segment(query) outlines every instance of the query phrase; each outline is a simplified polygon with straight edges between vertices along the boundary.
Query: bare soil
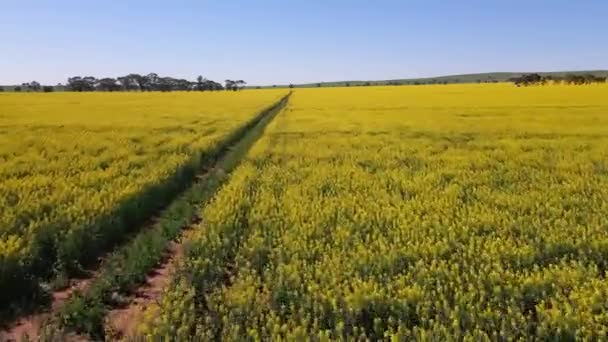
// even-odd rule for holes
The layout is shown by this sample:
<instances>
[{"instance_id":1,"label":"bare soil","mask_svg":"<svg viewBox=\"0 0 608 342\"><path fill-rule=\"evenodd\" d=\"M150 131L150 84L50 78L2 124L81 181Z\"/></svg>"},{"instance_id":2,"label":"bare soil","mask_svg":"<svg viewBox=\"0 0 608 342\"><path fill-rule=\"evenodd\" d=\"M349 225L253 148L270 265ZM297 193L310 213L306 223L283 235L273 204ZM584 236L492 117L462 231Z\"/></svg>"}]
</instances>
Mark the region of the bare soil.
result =
<instances>
[{"instance_id":1,"label":"bare soil","mask_svg":"<svg viewBox=\"0 0 608 342\"><path fill-rule=\"evenodd\" d=\"M153 270L148 275L145 283L140 286L134 293L126 305L114 308L109 311L106 317L106 339L113 340L136 338L138 325L142 320L145 312L149 305L154 303L160 300L163 290L170 282L176 265L176 261L183 255L183 246L181 243L171 242L166 253L164 260Z\"/></svg>"},{"instance_id":2,"label":"bare soil","mask_svg":"<svg viewBox=\"0 0 608 342\"><path fill-rule=\"evenodd\" d=\"M18 319L5 330L0 331L0 341L4 341L39 340L41 332L54 312L58 311L61 306L69 299L74 292L79 291L85 291L94 278L94 273L91 277L80 279L71 279L68 287L60 290L52 292L52 302L48 309L25 316ZM75 339L68 339L74 341L80 339L75 337Z\"/></svg>"},{"instance_id":3,"label":"bare soil","mask_svg":"<svg viewBox=\"0 0 608 342\"><path fill-rule=\"evenodd\" d=\"M176 267L176 261L182 257L184 251L183 244L178 242L171 242L168 246L163 261L147 275L146 282L139 287L123 306L113 308L108 313L106 319L106 340L118 340L136 337L138 324L142 321L142 316L149 305L160 299L163 289L168 285L172 278L172 274ZM38 341L45 326L53 316L76 291L86 292L89 286L95 278L96 274L92 271L89 277L82 279L70 279L68 288L52 292L52 304L45 310L24 316L9 324L8 328L0 330L0 342L19 341ZM217 165L222 158L220 156L211 167L207 168L200 174L195 177L200 180L208 177L213 172L223 176L227 173ZM89 339L83 336L74 334L69 334L60 336L59 341L88 341ZM201 221L201 217L195 217L182 233L198 225ZM158 221L158 214L152 215L144 227L151 227ZM234 146L227 146L227 152L234 150ZM145 233L145 228L133 235ZM98 270L102 262L95 266ZM281 103L285 104L287 100L283 99Z\"/></svg>"}]
</instances>

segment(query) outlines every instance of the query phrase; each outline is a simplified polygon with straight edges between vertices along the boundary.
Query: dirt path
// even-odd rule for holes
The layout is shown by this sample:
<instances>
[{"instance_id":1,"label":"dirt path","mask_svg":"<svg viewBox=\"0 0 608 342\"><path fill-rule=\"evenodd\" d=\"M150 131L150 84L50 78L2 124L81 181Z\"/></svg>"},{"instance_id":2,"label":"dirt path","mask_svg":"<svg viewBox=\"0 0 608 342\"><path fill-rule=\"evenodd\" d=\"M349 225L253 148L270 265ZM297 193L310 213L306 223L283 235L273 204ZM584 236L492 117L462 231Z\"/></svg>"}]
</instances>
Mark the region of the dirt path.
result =
<instances>
[{"instance_id":1,"label":"dirt path","mask_svg":"<svg viewBox=\"0 0 608 342\"><path fill-rule=\"evenodd\" d=\"M146 282L139 287L123 306L112 308L106 316L106 339L115 340L132 337L136 334L138 325L146 308L160 298L163 290L171 280L177 262L183 255L183 244L179 242L170 242L162 262L147 275ZM13 322L5 329L0 330L0 342L9 341L20 341L25 337L29 340L38 341L44 328L54 316L76 291L86 292L90 285L96 278L96 273L91 272L89 277L82 279L69 279L69 286L65 289L53 292L51 305L44 310L24 316ZM285 96L269 113L275 112L264 117L250 129L250 137L241 139L227 146L212 164L203 168L202 172L195 177L200 181L214 174L221 176L226 174L221 165L225 163L232 163L231 159L238 158L239 151L232 153L236 145L243 144L252 144L256 139L254 134L262 134L263 129L276 113L280 112L287 102L289 96ZM87 341L88 339L80 335L68 334L52 339L62 341ZM152 227L157 221L159 215L152 215L149 221L143 225L144 229L139 229L135 235L145 233L145 227ZM196 215L191 223L182 231L182 235L201 221ZM102 261L96 266L96 270L102 269ZM246 139L253 139L248 143ZM262 129L256 128L261 125ZM128 245L128 241L124 245Z\"/></svg>"},{"instance_id":2,"label":"dirt path","mask_svg":"<svg viewBox=\"0 0 608 342\"><path fill-rule=\"evenodd\" d=\"M106 339L113 340L118 340L132 338L137 334L137 326L142 320L144 312L149 305L160 299L163 290L170 282L178 259L182 257L183 253L183 244L176 242L171 242L166 253L163 262L149 273L144 284L138 288L125 306L112 309L108 313L106 319Z\"/></svg>"},{"instance_id":3,"label":"dirt path","mask_svg":"<svg viewBox=\"0 0 608 342\"><path fill-rule=\"evenodd\" d=\"M109 311L106 321L106 326L108 330L106 338L116 340L126 337L132 336L136 333L137 325L141 320L143 314L148 305L159 299L165 286L169 283L177 261L183 254L183 244L172 241L169 245L162 262L147 275L146 282L136 290L125 306L116 308ZM72 279L69 287L52 293L52 305L46 310L31 314L20 318L16 321L6 330L0 331L0 342L35 341L39 340L45 326L52 317L70 298L77 291L85 292L95 278L92 276L85 279ZM61 336L61 341L89 341L85 337L73 334ZM199 218L192 222L192 226L200 223Z\"/></svg>"},{"instance_id":4,"label":"dirt path","mask_svg":"<svg viewBox=\"0 0 608 342\"><path fill-rule=\"evenodd\" d=\"M141 321L141 316L148 304L153 302L160 297L164 288L170 280L172 272L175 266L175 262L183 253L183 244L171 241L168 245L162 262L148 274L145 283L140 286L124 307L114 309L109 312L106 326L111 329L106 337L113 341L125 336L131 336L137 327L136 323ZM39 341L45 328L54 316L76 291L86 292L91 284L95 281L97 274L96 270L101 269L101 261L95 271L89 271L89 277L69 280L69 286L63 289L55 291L51 294L52 298L51 304L45 309L24 316L11 323L8 328L0 330L0 342ZM73 333L64 334L61 330L52 332L61 336L54 336L53 341L68 341L72 342L89 341L87 337ZM224 172L220 169L213 168L196 177L201 181L210 176L210 172ZM199 217L195 216L188 226L184 228L182 234L201 222ZM155 217L150 220L150 224L154 225L159 219Z\"/></svg>"},{"instance_id":5,"label":"dirt path","mask_svg":"<svg viewBox=\"0 0 608 342\"><path fill-rule=\"evenodd\" d=\"M159 266L149 273L145 283L137 289L127 305L111 309L108 313L105 321L106 339L113 340L126 340L137 339L138 330L138 326L143 320L146 309L152 304L160 300L163 291L173 278L173 273L177 265L177 261L183 257L184 251L183 242L172 242L168 249L167 254L164 260ZM243 143L247 144L247 139L252 139L251 138L244 138L234 144L227 147L224 155L217 160L214 166L205 173L198 177L205 178L213 174L225 176L227 172L221 167L224 159L233 159L232 152L240 150L235 146ZM200 217L196 217L190 225L183 229L181 237L187 236L187 232L197 227L202 220ZM283 110L288 101L289 95L282 99L274 110L276 114ZM267 124L274 116L273 114L266 123L262 123L262 129L257 131L259 135L263 134L264 129ZM258 140L254 137L249 143L247 150ZM229 282L230 277L231 269L226 276L226 282ZM256 127L250 131L255 135ZM239 159L245 155L245 152Z\"/></svg>"},{"instance_id":6,"label":"dirt path","mask_svg":"<svg viewBox=\"0 0 608 342\"><path fill-rule=\"evenodd\" d=\"M11 341L32 340L39 340L41 332L54 312L57 312L61 307L72 295L75 291L85 291L94 279L94 273L91 277L80 279L71 279L70 284L67 288L52 292L52 301L50 307L46 310L34 313L20 318L11 325L8 329L0 331L0 341ZM68 340L81 340L75 337Z\"/></svg>"}]
</instances>

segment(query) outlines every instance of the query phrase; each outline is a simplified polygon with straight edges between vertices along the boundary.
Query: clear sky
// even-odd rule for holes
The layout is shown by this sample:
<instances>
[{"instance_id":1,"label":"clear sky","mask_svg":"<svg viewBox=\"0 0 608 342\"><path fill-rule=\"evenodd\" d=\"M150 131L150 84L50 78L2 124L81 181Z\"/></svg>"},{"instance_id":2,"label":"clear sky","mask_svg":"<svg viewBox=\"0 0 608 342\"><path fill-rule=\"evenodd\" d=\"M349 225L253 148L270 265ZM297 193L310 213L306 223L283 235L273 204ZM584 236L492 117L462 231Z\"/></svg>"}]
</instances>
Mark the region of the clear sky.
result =
<instances>
[{"instance_id":1,"label":"clear sky","mask_svg":"<svg viewBox=\"0 0 608 342\"><path fill-rule=\"evenodd\" d=\"M250 84L277 84L325 81L405 78L494 71L539 71L608 69L608 0L400 0L234 0L230 1L142 0L0 0L0 84L14 84L36 80L46 84L64 83L69 76L120 76L131 72L194 79L198 74L219 81L229 78L244 79Z\"/></svg>"}]
</instances>

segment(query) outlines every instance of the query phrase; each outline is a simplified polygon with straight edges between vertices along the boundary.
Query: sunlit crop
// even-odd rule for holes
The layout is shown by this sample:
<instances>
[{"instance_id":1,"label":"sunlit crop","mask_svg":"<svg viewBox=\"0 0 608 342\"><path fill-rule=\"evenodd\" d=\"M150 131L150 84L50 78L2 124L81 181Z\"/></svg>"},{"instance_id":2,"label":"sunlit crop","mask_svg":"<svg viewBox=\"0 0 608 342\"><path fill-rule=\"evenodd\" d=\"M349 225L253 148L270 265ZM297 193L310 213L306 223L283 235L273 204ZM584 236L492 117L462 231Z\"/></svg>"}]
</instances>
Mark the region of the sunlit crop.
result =
<instances>
[{"instance_id":1,"label":"sunlit crop","mask_svg":"<svg viewBox=\"0 0 608 342\"><path fill-rule=\"evenodd\" d=\"M133 229L135 224L152 215L154 210L183 186L219 142L254 118L258 113L275 102L287 92L270 90L214 93L108 93L0 94L0 288L5 296L11 296L11 290L24 285L18 280L54 272L51 266L62 268L95 258L104 246Z\"/></svg>"},{"instance_id":2,"label":"sunlit crop","mask_svg":"<svg viewBox=\"0 0 608 342\"><path fill-rule=\"evenodd\" d=\"M359 337L371 339L496 340L532 339L604 339L608 331L608 120L608 88L604 85L574 87L560 86L517 88L507 84L443 86L297 89L287 109L276 118L229 183L203 211L203 221L190 239L189 253L176 286L169 288L160 310L142 329L144 334L170 336L187 330L205 339L233 340L313 337L320 340ZM178 319L184 315L197 317L196 322Z\"/></svg>"}]
</instances>

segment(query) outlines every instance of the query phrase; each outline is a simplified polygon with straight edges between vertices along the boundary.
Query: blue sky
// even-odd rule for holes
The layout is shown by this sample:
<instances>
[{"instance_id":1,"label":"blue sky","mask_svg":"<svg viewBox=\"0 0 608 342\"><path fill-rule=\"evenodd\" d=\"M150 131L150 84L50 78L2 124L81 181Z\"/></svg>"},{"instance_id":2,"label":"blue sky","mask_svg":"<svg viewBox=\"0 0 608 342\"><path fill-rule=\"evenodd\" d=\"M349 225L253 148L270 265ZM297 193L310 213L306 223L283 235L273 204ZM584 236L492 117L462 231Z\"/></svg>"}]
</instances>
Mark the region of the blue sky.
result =
<instances>
[{"instance_id":1,"label":"blue sky","mask_svg":"<svg viewBox=\"0 0 608 342\"><path fill-rule=\"evenodd\" d=\"M198 75L220 81L229 78L243 79L252 84L276 84L344 80L364 80L402 78L494 71L536 71L602 69L608 68L608 1L562 0L417 0L410 1L356 0L293 0L173 1L25 0L15 1L0 1L0 84L13 84L36 80L49 84L66 81L67 77L76 75L109 76L114 77L130 73L149 73L193 79Z\"/></svg>"}]
</instances>

